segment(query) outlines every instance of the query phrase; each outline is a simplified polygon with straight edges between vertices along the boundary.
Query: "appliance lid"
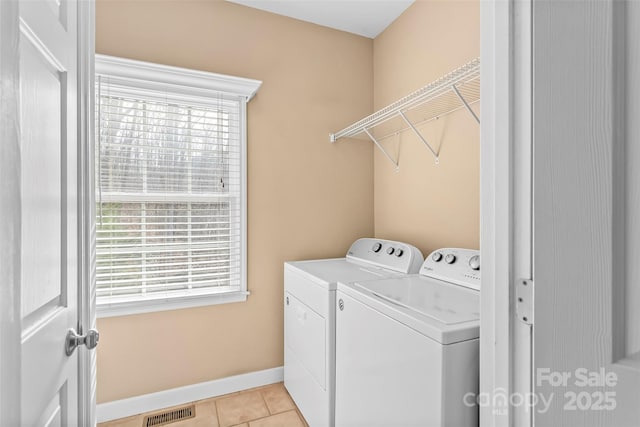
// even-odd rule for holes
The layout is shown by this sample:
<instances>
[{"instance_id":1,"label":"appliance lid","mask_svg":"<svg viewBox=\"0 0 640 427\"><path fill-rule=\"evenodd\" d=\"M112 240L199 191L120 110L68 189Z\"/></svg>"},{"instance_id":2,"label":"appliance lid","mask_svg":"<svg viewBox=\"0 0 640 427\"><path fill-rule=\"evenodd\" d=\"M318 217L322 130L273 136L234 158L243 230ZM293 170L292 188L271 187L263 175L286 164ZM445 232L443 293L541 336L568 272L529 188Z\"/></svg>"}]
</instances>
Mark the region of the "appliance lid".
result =
<instances>
[{"instance_id":1,"label":"appliance lid","mask_svg":"<svg viewBox=\"0 0 640 427\"><path fill-rule=\"evenodd\" d=\"M403 277L403 274L354 260L343 258L327 259L287 262L285 264L285 269L304 275L314 282L330 289L335 289L338 281L346 283L357 281L377 280L387 278L396 278Z\"/></svg>"},{"instance_id":2,"label":"appliance lid","mask_svg":"<svg viewBox=\"0 0 640 427\"><path fill-rule=\"evenodd\" d=\"M382 298L435 320L446 325L450 325L479 320L479 292L457 285L429 278L416 276L394 281L378 281L358 283L359 286Z\"/></svg>"},{"instance_id":3,"label":"appliance lid","mask_svg":"<svg viewBox=\"0 0 640 427\"><path fill-rule=\"evenodd\" d=\"M390 278L371 281L356 281L352 283L339 282L337 288L339 300L342 293L359 301L384 316L400 323L443 345L447 345L479 338L479 292L462 286L419 275L412 275L398 278Z\"/></svg>"}]
</instances>

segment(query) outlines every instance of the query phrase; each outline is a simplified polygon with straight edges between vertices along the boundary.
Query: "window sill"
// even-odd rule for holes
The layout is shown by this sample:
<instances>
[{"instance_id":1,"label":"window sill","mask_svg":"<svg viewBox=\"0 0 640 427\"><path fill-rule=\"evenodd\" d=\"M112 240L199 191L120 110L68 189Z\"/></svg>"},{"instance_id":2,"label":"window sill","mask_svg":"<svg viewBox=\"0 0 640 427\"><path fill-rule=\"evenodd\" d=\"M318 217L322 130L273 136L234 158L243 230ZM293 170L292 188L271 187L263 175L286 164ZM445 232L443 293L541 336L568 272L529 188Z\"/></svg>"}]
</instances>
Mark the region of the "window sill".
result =
<instances>
[{"instance_id":1,"label":"window sill","mask_svg":"<svg viewBox=\"0 0 640 427\"><path fill-rule=\"evenodd\" d=\"M159 296L152 299L148 298L136 300L129 300L98 302L96 306L96 313L98 318L102 318L113 317L172 310L197 307L246 301L249 292L243 291L202 294L196 294L173 296Z\"/></svg>"}]
</instances>

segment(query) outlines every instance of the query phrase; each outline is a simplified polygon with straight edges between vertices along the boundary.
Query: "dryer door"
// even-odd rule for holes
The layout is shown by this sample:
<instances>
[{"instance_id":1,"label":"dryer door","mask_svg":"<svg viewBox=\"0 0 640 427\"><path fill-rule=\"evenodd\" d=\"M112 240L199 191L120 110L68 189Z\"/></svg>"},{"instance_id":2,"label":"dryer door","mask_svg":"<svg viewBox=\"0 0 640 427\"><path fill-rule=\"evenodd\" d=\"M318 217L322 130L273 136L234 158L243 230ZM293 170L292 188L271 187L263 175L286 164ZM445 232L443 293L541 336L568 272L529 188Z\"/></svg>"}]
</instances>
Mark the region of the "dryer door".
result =
<instances>
[{"instance_id":1,"label":"dryer door","mask_svg":"<svg viewBox=\"0 0 640 427\"><path fill-rule=\"evenodd\" d=\"M291 294L286 293L285 316L285 345L324 390L326 386L325 379L326 368L325 327L325 319L319 315Z\"/></svg>"}]
</instances>

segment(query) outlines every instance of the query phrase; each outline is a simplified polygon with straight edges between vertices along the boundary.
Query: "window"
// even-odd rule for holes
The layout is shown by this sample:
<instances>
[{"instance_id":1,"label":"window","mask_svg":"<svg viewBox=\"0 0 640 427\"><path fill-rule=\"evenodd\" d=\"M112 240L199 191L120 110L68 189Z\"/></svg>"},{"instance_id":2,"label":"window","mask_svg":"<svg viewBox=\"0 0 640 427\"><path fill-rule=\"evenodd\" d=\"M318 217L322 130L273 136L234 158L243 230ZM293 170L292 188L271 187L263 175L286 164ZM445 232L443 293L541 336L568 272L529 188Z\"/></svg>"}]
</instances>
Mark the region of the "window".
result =
<instances>
[{"instance_id":1,"label":"window","mask_svg":"<svg viewBox=\"0 0 640 427\"><path fill-rule=\"evenodd\" d=\"M96 56L96 286L98 314L102 316L116 315L242 300L246 300L246 153L246 103L259 87L261 82L103 56Z\"/></svg>"}]
</instances>

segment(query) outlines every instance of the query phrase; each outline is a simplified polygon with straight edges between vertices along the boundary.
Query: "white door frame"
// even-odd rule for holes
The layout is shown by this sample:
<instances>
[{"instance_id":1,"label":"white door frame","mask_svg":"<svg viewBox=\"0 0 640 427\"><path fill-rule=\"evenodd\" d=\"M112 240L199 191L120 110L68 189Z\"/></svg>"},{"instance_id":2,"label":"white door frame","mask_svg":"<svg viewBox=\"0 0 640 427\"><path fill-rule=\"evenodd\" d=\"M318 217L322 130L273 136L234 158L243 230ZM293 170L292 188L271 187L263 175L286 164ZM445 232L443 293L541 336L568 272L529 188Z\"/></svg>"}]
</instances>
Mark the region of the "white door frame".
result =
<instances>
[{"instance_id":1,"label":"white door frame","mask_svg":"<svg viewBox=\"0 0 640 427\"><path fill-rule=\"evenodd\" d=\"M19 425L21 403L20 399L21 357L20 293L21 213L21 199L20 184L21 180L19 118L19 55L18 51L19 25L18 5L17 0L2 0L0 4L0 80L2 84L0 88L0 203L0 289L0 379L0 425Z\"/></svg>"},{"instance_id":2,"label":"white door frame","mask_svg":"<svg viewBox=\"0 0 640 427\"><path fill-rule=\"evenodd\" d=\"M81 0L78 4L78 82L79 88L78 111L81 112L78 122L79 155L82 159L78 179L81 211L78 216L80 228L78 235L80 236L78 260L78 267L80 288L78 294L79 319L78 332L84 334L87 330L96 328L95 280L95 175L94 136L95 132L94 111L95 94L94 87L95 25L95 0ZM79 365L79 421L82 426L96 426L96 350L89 351L85 348L80 348Z\"/></svg>"},{"instance_id":3,"label":"white door frame","mask_svg":"<svg viewBox=\"0 0 640 427\"><path fill-rule=\"evenodd\" d=\"M532 390L531 377L531 327L516 318L515 285L517 279L531 279L531 238L532 86L532 0L497 0L481 2L481 108L482 114L481 139L481 232L482 274L480 355L480 423L481 427L531 426L532 421L530 408L525 405L509 405L509 397L529 396Z\"/></svg>"},{"instance_id":4,"label":"white door frame","mask_svg":"<svg viewBox=\"0 0 640 427\"><path fill-rule=\"evenodd\" d=\"M0 89L0 176L0 218L0 292L0 405L0 425L21 425L20 415L21 401L21 327L20 323L21 297L20 259L21 247L21 188L19 86L19 5L17 0L1 0L0 8L0 79L3 83ZM94 132L93 109L93 66L95 25L94 24L94 0L83 0L78 2L78 35L80 42L78 55L79 61L78 77L80 98L78 108L81 116L78 121L78 140L84 165L79 170L78 185L83 211L79 213L80 222L79 263L78 270L80 275L78 331L95 327L95 312L93 251L94 239L93 136ZM95 351L79 350L79 422L83 425L95 425L95 394L96 390Z\"/></svg>"}]
</instances>

